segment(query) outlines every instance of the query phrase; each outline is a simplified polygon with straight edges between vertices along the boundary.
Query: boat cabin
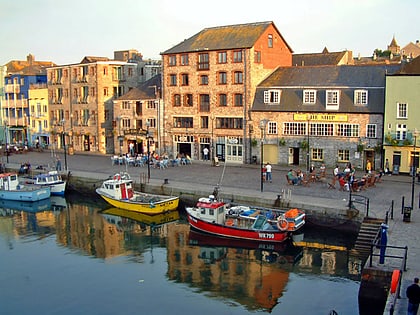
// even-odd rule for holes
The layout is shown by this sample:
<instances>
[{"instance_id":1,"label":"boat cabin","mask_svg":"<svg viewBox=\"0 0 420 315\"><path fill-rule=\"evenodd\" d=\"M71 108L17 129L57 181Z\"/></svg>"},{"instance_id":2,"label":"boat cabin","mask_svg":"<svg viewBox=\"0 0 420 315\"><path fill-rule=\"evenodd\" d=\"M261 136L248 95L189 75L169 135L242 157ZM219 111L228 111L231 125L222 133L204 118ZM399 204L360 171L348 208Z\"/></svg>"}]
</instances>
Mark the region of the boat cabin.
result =
<instances>
[{"instance_id":1,"label":"boat cabin","mask_svg":"<svg viewBox=\"0 0 420 315\"><path fill-rule=\"evenodd\" d=\"M0 174L0 190L10 191L11 190L18 190L20 186L19 187L19 182L18 175L15 173L2 173L4 174Z\"/></svg>"},{"instance_id":2,"label":"boat cabin","mask_svg":"<svg viewBox=\"0 0 420 315\"><path fill-rule=\"evenodd\" d=\"M61 177L58 173L57 171L49 171L48 173L44 174L40 174L36 176L36 183L39 184L48 184L60 182L62 181Z\"/></svg>"},{"instance_id":3,"label":"boat cabin","mask_svg":"<svg viewBox=\"0 0 420 315\"><path fill-rule=\"evenodd\" d=\"M102 188L105 192L113 198L119 200L127 200L132 198L134 194L133 187L133 181L130 179L126 179L119 177L114 176L114 179L108 180L103 183Z\"/></svg>"},{"instance_id":4,"label":"boat cabin","mask_svg":"<svg viewBox=\"0 0 420 315\"><path fill-rule=\"evenodd\" d=\"M216 200L214 196L212 194L207 198L200 198L197 203L196 207L197 215L199 218L208 222L213 222L219 224L224 224L225 219L226 205L225 203L220 201Z\"/></svg>"}]
</instances>

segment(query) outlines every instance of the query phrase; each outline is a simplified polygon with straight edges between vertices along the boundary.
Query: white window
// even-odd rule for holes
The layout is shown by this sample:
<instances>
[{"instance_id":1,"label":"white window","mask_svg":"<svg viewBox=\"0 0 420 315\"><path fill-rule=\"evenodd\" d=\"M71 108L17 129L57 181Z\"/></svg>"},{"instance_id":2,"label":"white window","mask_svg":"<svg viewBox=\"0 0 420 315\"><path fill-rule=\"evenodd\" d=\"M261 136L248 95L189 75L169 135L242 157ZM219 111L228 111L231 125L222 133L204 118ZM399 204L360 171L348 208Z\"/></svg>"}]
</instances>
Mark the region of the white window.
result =
<instances>
[{"instance_id":1,"label":"white window","mask_svg":"<svg viewBox=\"0 0 420 315\"><path fill-rule=\"evenodd\" d=\"M407 104L405 103L397 103L397 118L401 118L405 119L408 118Z\"/></svg>"},{"instance_id":2,"label":"white window","mask_svg":"<svg viewBox=\"0 0 420 315\"><path fill-rule=\"evenodd\" d=\"M306 123L304 122L285 122L283 125L283 135L306 135Z\"/></svg>"},{"instance_id":3,"label":"white window","mask_svg":"<svg viewBox=\"0 0 420 315\"><path fill-rule=\"evenodd\" d=\"M359 137L359 125L355 124L338 124L337 127L337 136L344 137Z\"/></svg>"},{"instance_id":4,"label":"white window","mask_svg":"<svg viewBox=\"0 0 420 315\"><path fill-rule=\"evenodd\" d=\"M316 98L316 90L304 90L303 93L303 103L306 104L315 104Z\"/></svg>"},{"instance_id":5,"label":"white window","mask_svg":"<svg viewBox=\"0 0 420 315\"><path fill-rule=\"evenodd\" d=\"M407 137L407 125L405 124L397 124L396 127L396 139L399 140L405 140Z\"/></svg>"},{"instance_id":6,"label":"white window","mask_svg":"<svg viewBox=\"0 0 420 315\"><path fill-rule=\"evenodd\" d=\"M268 122L268 129L267 133L270 134L277 134L278 132L277 126L277 122Z\"/></svg>"},{"instance_id":7,"label":"white window","mask_svg":"<svg viewBox=\"0 0 420 315\"><path fill-rule=\"evenodd\" d=\"M339 91L337 90L327 90L326 93L326 109L331 110L338 110L339 108Z\"/></svg>"},{"instance_id":8,"label":"white window","mask_svg":"<svg viewBox=\"0 0 420 315\"><path fill-rule=\"evenodd\" d=\"M377 125L375 124L368 124L366 127L366 137L369 138L376 138L377 136Z\"/></svg>"},{"instance_id":9,"label":"white window","mask_svg":"<svg viewBox=\"0 0 420 315\"><path fill-rule=\"evenodd\" d=\"M368 91L366 90L355 90L354 95L354 104L357 105L367 105L368 103Z\"/></svg>"},{"instance_id":10,"label":"white window","mask_svg":"<svg viewBox=\"0 0 420 315\"><path fill-rule=\"evenodd\" d=\"M279 104L280 102L280 90L266 90L268 91L264 91L264 103L267 104Z\"/></svg>"}]
</instances>

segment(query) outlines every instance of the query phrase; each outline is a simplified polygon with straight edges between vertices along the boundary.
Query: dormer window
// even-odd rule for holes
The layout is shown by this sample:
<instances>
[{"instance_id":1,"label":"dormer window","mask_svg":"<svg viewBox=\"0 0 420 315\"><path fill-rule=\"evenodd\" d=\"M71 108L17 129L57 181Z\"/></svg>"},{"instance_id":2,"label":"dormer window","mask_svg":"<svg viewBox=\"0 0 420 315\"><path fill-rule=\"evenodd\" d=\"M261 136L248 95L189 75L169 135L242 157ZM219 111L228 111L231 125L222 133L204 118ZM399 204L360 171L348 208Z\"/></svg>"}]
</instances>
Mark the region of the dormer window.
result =
<instances>
[{"instance_id":1,"label":"dormer window","mask_svg":"<svg viewBox=\"0 0 420 315\"><path fill-rule=\"evenodd\" d=\"M266 90L268 91L264 91L264 103L267 104L279 104L280 102L281 91L279 90Z\"/></svg>"},{"instance_id":2,"label":"dormer window","mask_svg":"<svg viewBox=\"0 0 420 315\"><path fill-rule=\"evenodd\" d=\"M355 90L354 95L354 104L357 105L367 105L368 103L368 91L366 90Z\"/></svg>"},{"instance_id":3,"label":"dormer window","mask_svg":"<svg viewBox=\"0 0 420 315\"><path fill-rule=\"evenodd\" d=\"M339 108L339 90L327 90L326 93L326 109L329 110L338 110Z\"/></svg>"},{"instance_id":4,"label":"dormer window","mask_svg":"<svg viewBox=\"0 0 420 315\"><path fill-rule=\"evenodd\" d=\"M303 104L315 104L316 98L316 90L304 90L303 93Z\"/></svg>"}]
</instances>

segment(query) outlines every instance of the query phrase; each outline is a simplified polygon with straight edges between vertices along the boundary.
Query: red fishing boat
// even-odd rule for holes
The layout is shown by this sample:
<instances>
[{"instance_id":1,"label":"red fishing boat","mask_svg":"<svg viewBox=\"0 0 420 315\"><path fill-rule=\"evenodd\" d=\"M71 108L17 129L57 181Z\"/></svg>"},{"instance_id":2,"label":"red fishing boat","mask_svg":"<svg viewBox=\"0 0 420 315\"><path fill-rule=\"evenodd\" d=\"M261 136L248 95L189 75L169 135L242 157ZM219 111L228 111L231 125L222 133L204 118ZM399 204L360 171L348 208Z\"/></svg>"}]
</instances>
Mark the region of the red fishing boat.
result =
<instances>
[{"instance_id":1,"label":"red fishing boat","mask_svg":"<svg viewBox=\"0 0 420 315\"><path fill-rule=\"evenodd\" d=\"M195 207L186 207L189 224L193 229L221 237L251 241L275 243L282 242L290 238L291 234L297 231L303 227L305 223L305 213L297 209L292 209L285 211L274 209L257 208L244 206L231 207L228 203L215 199L212 194L207 198L200 198Z\"/></svg>"}]
</instances>

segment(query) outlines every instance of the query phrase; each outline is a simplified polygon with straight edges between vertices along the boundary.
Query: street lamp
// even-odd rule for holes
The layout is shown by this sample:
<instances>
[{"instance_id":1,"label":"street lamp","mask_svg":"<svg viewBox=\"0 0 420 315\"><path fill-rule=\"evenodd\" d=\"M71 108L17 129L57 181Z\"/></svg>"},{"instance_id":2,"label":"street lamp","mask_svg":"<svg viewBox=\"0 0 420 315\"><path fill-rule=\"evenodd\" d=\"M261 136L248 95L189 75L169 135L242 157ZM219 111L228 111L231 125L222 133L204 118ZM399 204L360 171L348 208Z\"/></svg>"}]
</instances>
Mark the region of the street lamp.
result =
<instances>
[{"instance_id":1,"label":"street lamp","mask_svg":"<svg viewBox=\"0 0 420 315\"><path fill-rule=\"evenodd\" d=\"M309 174L310 168L310 147L309 142L310 138L310 114L307 114L307 171Z\"/></svg>"},{"instance_id":2,"label":"street lamp","mask_svg":"<svg viewBox=\"0 0 420 315\"><path fill-rule=\"evenodd\" d=\"M150 150L149 133L150 121L148 120L147 119L146 124L147 129L146 132L147 150L147 158L148 176L148 184L150 181Z\"/></svg>"},{"instance_id":3,"label":"street lamp","mask_svg":"<svg viewBox=\"0 0 420 315\"><path fill-rule=\"evenodd\" d=\"M260 121L260 125L259 125L261 132L261 145L260 172L260 186L261 192L263 192L264 186L263 168L264 166L264 147L265 129L267 121L267 120L264 119Z\"/></svg>"},{"instance_id":4,"label":"street lamp","mask_svg":"<svg viewBox=\"0 0 420 315\"><path fill-rule=\"evenodd\" d=\"M413 154L412 171L412 182L411 201L411 209L414 209L414 192L415 182L415 178L417 171L417 161L418 161L416 153L416 143L418 134L418 130L416 128L413 130L414 142L414 150Z\"/></svg>"},{"instance_id":5,"label":"street lamp","mask_svg":"<svg viewBox=\"0 0 420 315\"><path fill-rule=\"evenodd\" d=\"M66 143L65 136L66 138L65 129L65 121L64 119L61 121L62 125L62 142L64 150L64 157L65 163L64 168L66 172L67 170L67 156Z\"/></svg>"},{"instance_id":6,"label":"street lamp","mask_svg":"<svg viewBox=\"0 0 420 315\"><path fill-rule=\"evenodd\" d=\"M5 139L5 143L6 149L5 147L6 156L6 160L8 164L9 162L9 155L8 138L8 128L7 130L8 124L7 126L8 122L7 120L4 120Z\"/></svg>"},{"instance_id":7,"label":"street lamp","mask_svg":"<svg viewBox=\"0 0 420 315\"><path fill-rule=\"evenodd\" d=\"M214 138L213 140L214 135L213 130L214 132L214 123L215 117L213 113L210 118L211 120L211 155L212 165L215 165L214 156L215 158L214 149L215 151L214 144Z\"/></svg>"},{"instance_id":8,"label":"street lamp","mask_svg":"<svg viewBox=\"0 0 420 315\"><path fill-rule=\"evenodd\" d=\"M121 117L119 116L117 117L118 129L118 137L119 153L120 158L122 155L122 148L121 131Z\"/></svg>"}]
</instances>

